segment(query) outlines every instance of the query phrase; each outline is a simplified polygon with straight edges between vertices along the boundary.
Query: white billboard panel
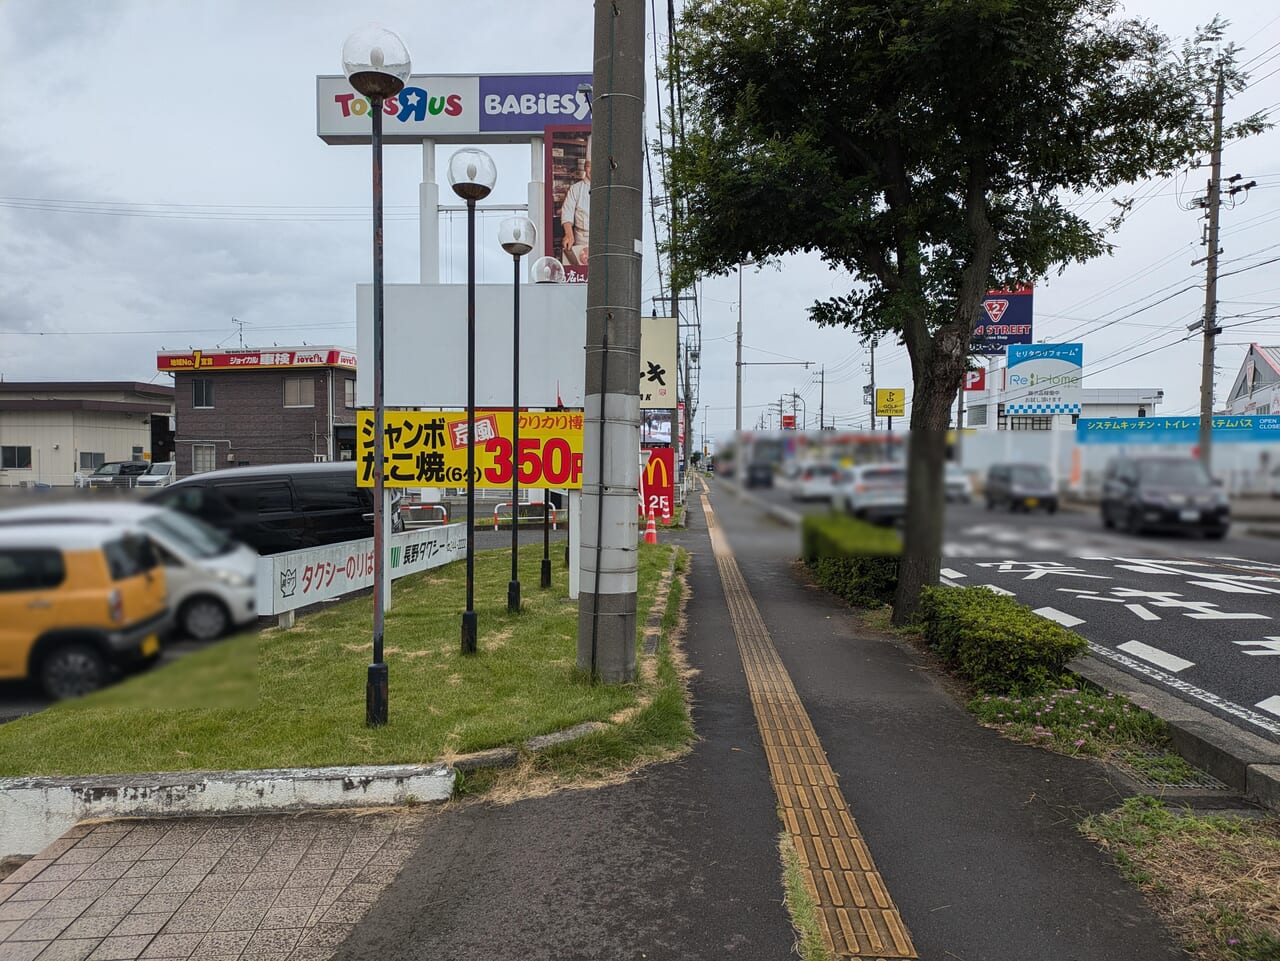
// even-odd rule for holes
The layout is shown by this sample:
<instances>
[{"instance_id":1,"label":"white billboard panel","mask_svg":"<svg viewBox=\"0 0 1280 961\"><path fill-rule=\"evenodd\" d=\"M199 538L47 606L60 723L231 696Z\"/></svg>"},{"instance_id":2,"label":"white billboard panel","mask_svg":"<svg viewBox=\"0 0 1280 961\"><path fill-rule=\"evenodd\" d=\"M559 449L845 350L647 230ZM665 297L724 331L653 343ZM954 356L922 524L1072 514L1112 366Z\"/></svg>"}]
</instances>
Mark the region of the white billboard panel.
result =
<instances>
[{"instance_id":1,"label":"white billboard panel","mask_svg":"<svg viewBox=\"0 0 1280 961\"><path fill-rule=\"evenodd\" d=\"M388 285L384 287L384 402L387 407L423 407L466 408L467 393L467 286L463 285ZM552 284L521 284L521 407L582 407L585 387L586 285ZM512 284L485 284L476 286L476 406L482 409L512 406L513 292ZM372 407L372 285L357 285L357 406Z\"/></svg>"}]
</instances>

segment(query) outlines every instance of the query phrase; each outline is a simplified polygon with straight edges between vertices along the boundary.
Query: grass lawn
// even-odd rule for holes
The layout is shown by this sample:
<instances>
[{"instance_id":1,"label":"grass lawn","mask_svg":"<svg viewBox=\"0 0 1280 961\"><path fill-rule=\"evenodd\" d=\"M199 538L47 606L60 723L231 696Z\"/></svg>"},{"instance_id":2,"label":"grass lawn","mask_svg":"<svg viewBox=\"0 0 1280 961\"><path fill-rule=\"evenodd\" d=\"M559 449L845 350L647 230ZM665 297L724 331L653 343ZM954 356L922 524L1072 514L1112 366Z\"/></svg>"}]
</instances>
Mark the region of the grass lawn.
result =
<instances>
[{"instance_id":1,"label":"grass lawn","mask_svg":"<svg viewBox=\"0 0 1280 961\"><path fill-rule=\"evenodd\" d=\"M664 650L636 684L621 686L592 685L576 669L577 603L567 600L568 570L556 560L551 590L539 590L540 550L521 551L522 611L514 616L506 612L510 552L499 550L477 553L475 595L479 625L478 654L460 655L461 614L466 599L463 562L395 581L392 610L386 617L385 654L390 676L390 724L377 730L364 726L365 678L371 654L372 606L369 596L340 603L299 619L294 628L241 635L82 699L57 704L42 712L0 727L0 776L8 776L429 762L522 740L591 720L627 719L597 741L602 746L622 738L632 755L661 740L670 747L690 736L679 679ZM653 604L673 547L642 544L639 559L638 635Z\"/></svg>"}]
</instances>

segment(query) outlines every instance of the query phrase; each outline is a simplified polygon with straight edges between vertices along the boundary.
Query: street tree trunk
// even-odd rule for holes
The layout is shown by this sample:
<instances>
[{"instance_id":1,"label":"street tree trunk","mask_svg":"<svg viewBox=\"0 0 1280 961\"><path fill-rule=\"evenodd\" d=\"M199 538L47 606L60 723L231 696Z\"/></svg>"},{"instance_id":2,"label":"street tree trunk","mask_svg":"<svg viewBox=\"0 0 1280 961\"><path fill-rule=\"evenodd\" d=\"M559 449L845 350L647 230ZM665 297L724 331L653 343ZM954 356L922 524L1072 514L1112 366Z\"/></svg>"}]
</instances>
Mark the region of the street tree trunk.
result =
<instances>
[{"instance_id":1,"label":"street tree trunk","mask_svg":"<svg viewBox=\"0 0 1280 961\"><path fill-rule=\"evenodd\" d=\"M924 368L924 376L915 375L908 444L906 521L892 621L897 627L908 624L918 609L921 589L937 583L941 561L945 513L944 467L946 454L946 439L952 404L967 366L967 337L961 337L953 326L938 332L925 356L912 365Z\"/></svg>"}]
</instances>

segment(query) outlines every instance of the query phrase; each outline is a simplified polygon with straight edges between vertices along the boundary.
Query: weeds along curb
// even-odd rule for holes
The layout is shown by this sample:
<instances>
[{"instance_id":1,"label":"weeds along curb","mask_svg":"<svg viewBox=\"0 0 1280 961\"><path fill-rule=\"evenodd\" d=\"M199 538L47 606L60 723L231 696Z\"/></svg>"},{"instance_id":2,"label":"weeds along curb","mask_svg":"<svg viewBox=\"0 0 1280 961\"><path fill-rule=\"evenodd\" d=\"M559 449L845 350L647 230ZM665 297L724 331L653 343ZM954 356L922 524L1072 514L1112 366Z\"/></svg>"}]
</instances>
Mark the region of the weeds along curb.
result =
<instances>
[{"instance_id":1,"label":"weeds along curb","mask_svg":"<svg viewBox=\"0 0 1280 961\"><path fill-rule=\"evenodd\" d=\"M586 722L564 730L527 739L520 748L501 747L453 759L448 763L227 771L167 772L93 776L0 778L0 856L36 854L78 822L88 818L207 816L448 802L454 795L458 773L515 766L522 752L535 754L609 728L605 722ZM644 625L644 650L648 655L657 652L679 552L675 550L658 586Z\"/></svg>"}]
</instances>

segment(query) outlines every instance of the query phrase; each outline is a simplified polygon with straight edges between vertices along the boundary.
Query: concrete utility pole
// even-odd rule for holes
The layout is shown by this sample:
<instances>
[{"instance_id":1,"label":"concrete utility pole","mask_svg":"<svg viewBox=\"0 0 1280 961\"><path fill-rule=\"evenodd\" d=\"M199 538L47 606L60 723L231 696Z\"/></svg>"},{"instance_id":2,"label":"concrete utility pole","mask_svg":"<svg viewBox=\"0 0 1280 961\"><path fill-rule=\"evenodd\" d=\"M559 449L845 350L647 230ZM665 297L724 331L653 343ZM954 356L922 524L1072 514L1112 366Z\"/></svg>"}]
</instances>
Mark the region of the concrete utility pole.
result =
<instances>
[{"instance_id":1,"label":"concrete utility pole","mask_svg":"<svg viewBox=\"0 0 1280 961\"><path fill-rule=\"evenodd\" d=\"M1219 66L1214 105L1214 139L1211 158L1211 168L1207 199L1208 211L1208 254L1206 260L1206 297L1203 326L1202 377L1199 434L1199 456L1206 470L1211 470L1212 419L1213 413L1216 321L1220 207L1221 199L1221 165L1224 98L1224 72Z\"/></svg>"},{"instance_id":2,"label":"concrete utility pole","mask_svg":"<svg viewBox=\"0 0 1280 961\"><path fill-rule=\"evenodd\" d=\"M875 433L876 427L876 389L874 359L874 353L876 342L873 340L870 345L869 351L870 355L870 381L871 431Z\"/></svg>"},{"instance_id":3,"label":"concrete utility pole","mask_svg":"<svg viewBox=\"0 0 1280 961\"><path fill-rule=\"evenodd\" d=\"M587 295L587 338L585 364L583 505L577 667L607 684L628 683L635 679L638 542L637 513L640 433L639 376L643 176L645 12L644 0L600 0L595 4L593 73L592 246Z\"/></svg>"},{"instance_id":4,"label":"concrete utility pole","mask_svg":"<svg viewBox=\"0 0 1280 961\"><path fill-rule=\"evenodd\" d=\"M818 427L821 432L825 427L825 415L824 411L825 403L825 364L820 369L820 396L819 423Z\"/></svg>"}]
</instances>

